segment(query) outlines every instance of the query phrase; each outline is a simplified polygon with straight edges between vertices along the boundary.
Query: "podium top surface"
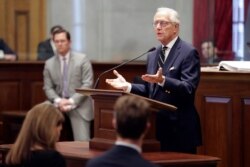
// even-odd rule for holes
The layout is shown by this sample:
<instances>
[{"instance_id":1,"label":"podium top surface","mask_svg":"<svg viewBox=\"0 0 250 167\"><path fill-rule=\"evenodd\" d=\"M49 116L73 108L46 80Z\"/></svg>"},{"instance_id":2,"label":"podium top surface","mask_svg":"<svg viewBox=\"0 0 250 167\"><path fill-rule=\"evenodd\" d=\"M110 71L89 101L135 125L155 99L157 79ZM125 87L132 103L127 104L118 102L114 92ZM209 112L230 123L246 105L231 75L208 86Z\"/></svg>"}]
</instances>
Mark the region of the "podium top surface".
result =
<instances>
[{"instance_id":1,"label":"podium top surface","mask_svg":"<svg viewBox=\"0 0 250 167\"><path fill-rule=\"evenodd\" d=\"M76 92L80 93L84 95L91 96L96 95L117 96L129 95L138 97L139 98L143 99L150 103L152 109L157 110L157 111L163 109L173 111L177 110L177 107L173 105L165 103L155 100L138 95L132 93L128 93L123 91L118 90L114 90L96 89L76 89Z\"/></svg>"}]
</instances>

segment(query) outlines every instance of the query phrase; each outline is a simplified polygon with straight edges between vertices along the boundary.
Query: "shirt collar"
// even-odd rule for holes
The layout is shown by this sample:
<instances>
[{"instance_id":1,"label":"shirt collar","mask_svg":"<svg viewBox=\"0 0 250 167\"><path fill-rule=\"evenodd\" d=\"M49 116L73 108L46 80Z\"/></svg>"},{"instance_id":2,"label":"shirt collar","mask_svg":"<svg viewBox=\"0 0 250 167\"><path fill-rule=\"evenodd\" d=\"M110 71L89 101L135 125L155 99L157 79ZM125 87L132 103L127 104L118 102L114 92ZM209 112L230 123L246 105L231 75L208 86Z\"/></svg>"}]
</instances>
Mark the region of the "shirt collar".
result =
<instances>
[{"instance_id":1,"label":"shirt collar","mask_svg":"<svg viewBox=\"0 0 250 167\"><path fill-rule=\"evenodd\" d=\"M168 43L165 47L167 47L169 51L171 49L177 40L178 36L176 37ZM165 45L162 45L162 49L164 46Z\"/></svg>"},{"instance_id":2,"label":"shirt collar","mask_svg":"<svg viewBox=\"0 0 250 167\"><path fill-rule=\"evenodd\" d=\"M135 150L139 153L143 152L142 151L142 149L138 146L134 144L129 143L122 141L117 141L116 140L115 145L125 146L131 148Z\"/></svg>"},{"instance_id":3,"label":"shirt collar","mask_svg":"<svg viewBox=\"0 0 250 167\"><path fill-rule=\"evenodd\" d=\"M70 52L67 52L65 56L63 56L59 54L58 55L61 61L63 61L64 58L66 58L67 63L70 57Z\"/></svg>"}]
</instances>

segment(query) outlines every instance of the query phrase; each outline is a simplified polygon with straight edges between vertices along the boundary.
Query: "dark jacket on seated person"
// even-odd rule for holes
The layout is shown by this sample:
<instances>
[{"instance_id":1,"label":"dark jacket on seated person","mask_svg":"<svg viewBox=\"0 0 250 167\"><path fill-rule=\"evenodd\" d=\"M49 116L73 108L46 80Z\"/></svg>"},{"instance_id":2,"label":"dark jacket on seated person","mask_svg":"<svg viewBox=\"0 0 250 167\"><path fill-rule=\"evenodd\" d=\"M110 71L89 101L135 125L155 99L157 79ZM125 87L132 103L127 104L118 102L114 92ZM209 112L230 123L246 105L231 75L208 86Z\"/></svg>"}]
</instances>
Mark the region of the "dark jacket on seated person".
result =
<instances>
[{"instance_id":1,"label":"dark jacket on seated person","mask_svg":"<svg viewBox=\"0 0 250 167\"><path fill-rule=\"evenodd\" d=\"M5 43L3 39L0 38L0 51L1 49L4 53L5 54L11 54L15 55L15 52Z\"/></svg>"},{"instance_id":2,"label":"dark jacket on seated person","mask_svg":"<svg viewBox=\"0 0 250 167\"><path fill-rule=\"evenodd\" d=\"M43 41L38 44L37 52L38 56L37 54L37 60L42 60L44 61L50 58L55 55L55 54L51 45L51 39L46 39L48 40Z\"/></svg>"},{"instance_id":3,"label":"dark jacket on seated person","mask_svg":"<svg viewBox=\"0 0 250 167\"><path fill-rule=\"evenodd\" d=\"M36 151L32 151L29 159L25 161L22 165L6 166L7 167L61 167L66 166L66 163L62 155L58 152L54 150L34 150Z\"/></svg>"},{"instance_id":4,"label":"dark jacket on seated person","mask_svg":"<svg viewBox=\"0 0 250 167\"><path fill-rule=\"evenodd\" d=\"M155 165L143 159L139 152L132 148L126 146L116 145L114 146L102 156L96 158L95 160L91 161L88 162L88 167L157 167L157 165Z\"/></svg>"}]
</instances>

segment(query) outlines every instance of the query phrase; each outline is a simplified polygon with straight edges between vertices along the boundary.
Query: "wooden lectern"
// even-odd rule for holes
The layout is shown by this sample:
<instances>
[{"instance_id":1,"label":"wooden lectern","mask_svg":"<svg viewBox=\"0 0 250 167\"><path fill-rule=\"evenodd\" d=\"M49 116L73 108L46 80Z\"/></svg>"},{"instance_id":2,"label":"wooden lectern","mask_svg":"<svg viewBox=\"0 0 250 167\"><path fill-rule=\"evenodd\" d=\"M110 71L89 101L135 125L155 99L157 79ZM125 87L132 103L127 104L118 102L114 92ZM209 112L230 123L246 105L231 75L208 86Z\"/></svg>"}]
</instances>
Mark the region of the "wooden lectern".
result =
<instances>
[{"instance_id":1,"label":"wooden lectern","mask_svg":"<svg viewBox=\"0 0 250 167\"><path fill-rule=\"evenodd\" d=\"M112 125L113 112L113 106L118 97L125 95L131 95L140 98L144 99L150 103L152 109L152 113L150 118L151 126L144 140L142 147L143 151L160 151L160 143L156 140L155 131L155 120L156 112L160 109L166 109L174 111L176 110L176 107L171 105L154 100L137 95L120 91L114 90L92 89L76 89L77 92L85 95L89 95L93 98L94 112L94 135L89 144L90 149L97 149L106 150L110 148L114 143L116 139L116 134L115 130Z\"/></svg>"}]
</instances>

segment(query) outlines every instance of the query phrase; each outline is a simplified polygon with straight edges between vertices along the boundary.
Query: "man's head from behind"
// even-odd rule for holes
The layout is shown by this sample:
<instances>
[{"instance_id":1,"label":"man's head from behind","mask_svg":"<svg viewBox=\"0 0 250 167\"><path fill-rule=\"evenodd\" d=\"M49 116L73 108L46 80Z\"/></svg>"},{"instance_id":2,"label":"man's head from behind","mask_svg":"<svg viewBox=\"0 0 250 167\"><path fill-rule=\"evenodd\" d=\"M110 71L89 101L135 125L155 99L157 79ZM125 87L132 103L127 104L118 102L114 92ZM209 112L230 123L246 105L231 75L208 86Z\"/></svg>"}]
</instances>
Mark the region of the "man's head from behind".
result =
<instances>
[{"instance_id":1,"label":"man's head from behind","mask_svg":"<svg viewBox=\"0 0 250 167\"><path fill-rule=\"evenodd\" d=\"M148 123L149 117L149 103L139 98L134 96L130 96L126 95L119 98L116 102L114 108L115 111L113 123L117 131L119 137L127 139L132 139L134 140L139 139L145 134L146 130L149 126L149 121Z\"/></svg>"}]
</instances>

